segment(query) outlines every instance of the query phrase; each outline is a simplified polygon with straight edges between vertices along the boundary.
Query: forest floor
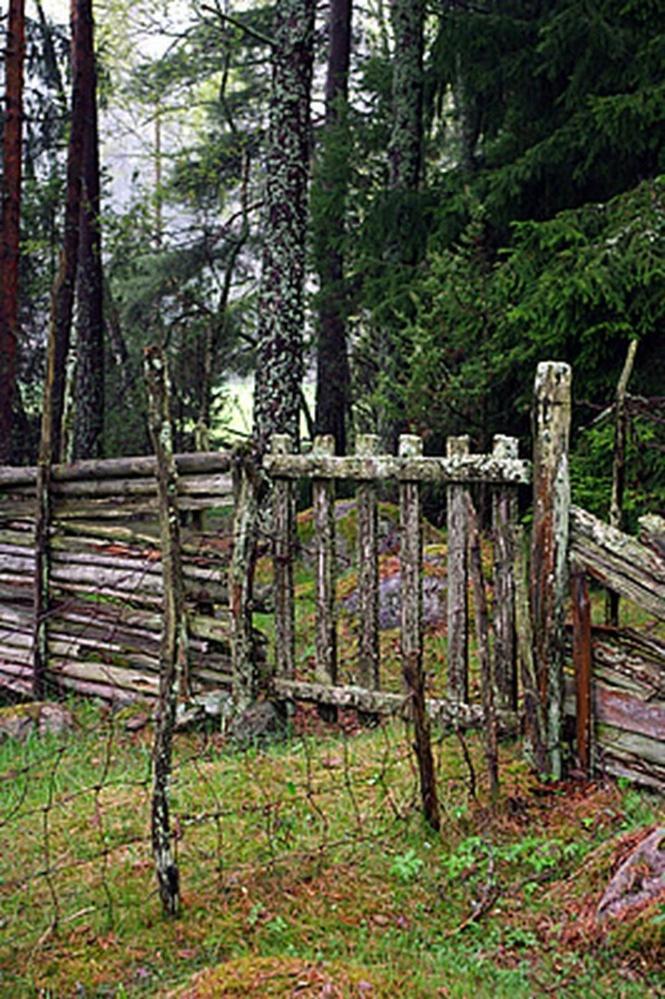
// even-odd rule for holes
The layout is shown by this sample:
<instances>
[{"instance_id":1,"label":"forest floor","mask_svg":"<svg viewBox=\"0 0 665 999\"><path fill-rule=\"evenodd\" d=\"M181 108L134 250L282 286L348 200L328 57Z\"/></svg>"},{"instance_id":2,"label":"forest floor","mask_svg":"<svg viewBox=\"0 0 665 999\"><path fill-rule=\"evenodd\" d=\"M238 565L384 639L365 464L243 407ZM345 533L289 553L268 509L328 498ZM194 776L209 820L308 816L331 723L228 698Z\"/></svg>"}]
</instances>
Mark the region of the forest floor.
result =
<instances>
[{"instance_id":1,"label":"forest floor","mask_svg":"<svg viewBox=\"0 0 665 999\"><path fill-rule=\"evenodd\" d=\"M665 824L665 800L621 783L572 779L558 783L537 781L524 759L520 743L504 742L500 756L500 794L494 803L488 798L481 736L434 734L442 830L436 834L422 821L411 731L397 721L363 729L354 713L341 713L334 724L323 722L314 708L299 708L282 740L240 751L219 730L181 732L176 736L171 801L175 853L180 875L181 913L175 920L162 917L150 846L151 720L143 706L116 712L80 701L69 704L76 722L73 732L0 743L0 996L79 997L383 997L635 997L665 995L665 906L657 902L600 925L596 912L610 878L628 852L656 826ZM297 572L298 675L312 675L314 594L311 572L303 565ZM425 657L433 694L444 689L445 623L433 620L428 629ZM358 647L352 617L339 615L340 682L353 682ZM399 630L382 631L382 686L400 690ZM441 577L438 535L428 539L431 578ZM351 567L339 582L341 602L352 594L357 576ZM396 569L393 555L386 551L381 560L381 580L389 583ZM256 624L270 630L270 615L256 615ZM267 585L266 566L258 565L258 584ZM478 679L472 671L471 691L477 697Z\"/></svg>"},{"instance_id":2,"label":"forest floor","mask_svg":"<svg viewBox=\"0 0 665 999\"><path fill-rule=\"evenodd\" d=\"M664 989L665 909L657 905L619 921L598 925L595 912L608 880L627 850L665 817L664 800L615 783L576 781L542 784L533 777L513 743L502 747L500 798L492 808L486 797L480 738L437 736L436 753L443 826L437 835L421 820L409 732L395 723L363 731L350 713L328 727L311 709L298 712L286 741L244 752L232 751L220 733L181 733L177 738L172 800L183 908L177 920L161 917L149 843L149 763L152 731L135 712L110 713L79 703L76 733L0 745L0 993L4 996L294 996L298 997L647 996Z\"/></svg>"}]
</instances>

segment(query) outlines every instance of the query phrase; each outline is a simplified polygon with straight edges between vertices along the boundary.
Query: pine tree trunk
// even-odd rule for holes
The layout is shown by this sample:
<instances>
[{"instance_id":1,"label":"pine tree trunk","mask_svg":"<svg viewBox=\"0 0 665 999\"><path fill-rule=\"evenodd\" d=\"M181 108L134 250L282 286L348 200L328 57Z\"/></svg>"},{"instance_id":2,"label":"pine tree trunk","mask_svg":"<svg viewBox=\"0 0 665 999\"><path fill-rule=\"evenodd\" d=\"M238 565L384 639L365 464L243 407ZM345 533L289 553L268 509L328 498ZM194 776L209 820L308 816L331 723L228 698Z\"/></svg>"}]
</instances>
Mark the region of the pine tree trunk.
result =
<instances>
[{"instance_id":1,"label":"pine tree trunk","mask_svg":"<svg viewBox=\"0 0 665 999\"><path fill-rule=\"evenodd\" d=\"M281 0L277 5L274 32L272 94L265 202L266 206L264 243L258 309L258 342L254 405L254 433L259 450L266 451L272 433L288 433L294 441L299 441L299 414L303 361L304 291L309 157L309 107L313 53L314 0Z\"/></svg>"},{"instance_id":2,"label":"pine tree trunk","mask_svg":"<svg viewBox=\"0 0 665 999\"><path fill-rule=\"evenodd\" d=\"M346 420L350 402L350 378L345 317L346 301L344 282L344 261L341 243L345 230L346 200L348 189L348 156L349 150L347 112L352 13L352 0L331 0L329 24L330 35L326 87L326 121L317 183L318 209L314 218L314 237L320 286L319 299L315 433L334 435L337 454L344 454L346 450Z\"/></svg>"},{"instance_id":3,"label":"pine tree trunk","mask_svg":"<svg viewBox=\"0 0 665 999\"><path fill-rule=\"evenodd\" d=\"M390 186L394 189L413 191L418 189L422 176L423 154L423 60L425 3L421 0L391 0L391 14L394 36L393 81L393 120L389 150Z\"/></svg>"},{"instance_id":4,"label":"pine tree trunk","mask_svg":"<svg viewBox=\"0 0 665 999\"><path fill-rule=\"evenodd\" d=\"M42 438L39 457L44 461L57 461L61 456L63 433L63 417L65 405L66 367L69 352L78 255L81 194L81 167L83 151L85 96L82 90L82 66L79 24L81 9L85 7L85 0L71 0L72 57L72 97L71 126L68 146L64 235L58 270L52 290L47 352L47 366L42 419Z\"/></svg>"},{"instance_id":5,"label":"pine tree trunk","mask_svg":"<svg viewBox=\"0 0 665 999\"><path fill-rule=\"evenodd\" d=\"M74 459L99 457L101 453L103 426L104 392L103 282L101 248L100 207L100 179L93 13L91 0L80 0L78 7L76 54L80 70L80 83L83 100L81 114L83 121L83 155L81 180L80 232L78 258L78 285L77 346L75 394Z\"/></svg>"},{"instance_id":6,"label":"pine tree trunk","mask_svg":"<svg viewBox=\"0 0 665 999\"><path fill-rule=\"evenodd\" d=\"M25 21L23 0L9 0L6 60L6 106L3 134L2 210L0 236L0 463L7 464L11 461L13 433L13 410L16 388L16 351L18 327L18 290L22 157L22 120L23 67L25 54Z\"/></svg>"}]
</instances>

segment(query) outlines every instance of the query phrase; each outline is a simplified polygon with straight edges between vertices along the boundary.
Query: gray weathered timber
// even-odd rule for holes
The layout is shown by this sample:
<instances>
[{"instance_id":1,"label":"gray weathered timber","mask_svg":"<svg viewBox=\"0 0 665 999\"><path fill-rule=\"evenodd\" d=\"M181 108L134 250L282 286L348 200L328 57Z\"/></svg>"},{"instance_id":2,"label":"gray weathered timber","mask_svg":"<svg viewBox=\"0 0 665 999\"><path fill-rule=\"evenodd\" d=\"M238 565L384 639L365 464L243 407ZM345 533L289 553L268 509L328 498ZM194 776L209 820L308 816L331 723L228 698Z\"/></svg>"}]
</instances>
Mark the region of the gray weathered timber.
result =
<instances>
[{"instance_id":1,"label":"gray weathered timber","mask_svg":"<svg viewBox=\"0 0 665 999\"><path fill-rule=\"evenodd\" d=\"M469 564L474 596L475 610L476 635L481 676L481 692L486 763L491 797L494 802L499 788L498 757L498 726L496 712L497 695L492 652L490 645L489 620L485 582L483 577L479 530L476 512L471 497L466 496L468 527Z\"/></svg>"},{"instance_id":2,"label":"gray weathered timber","mask_svg":"<svg viewBox=\"0 0 665 999\"><path fill-rule=\"evenodd\" d=\"M292 482L278 479L274 482L272 498L273 507L272 524L273 590L275 622L275 669L278 676L293 677L295 670L295 626L293 565L296 546L295 513L295 501ZM273 435L271 442L271 452L277 456L291 453L292 445L289 435Z\"/></svg>"},{"instance_id":3,"label":"gray weathered timber","mask_svg":"<svg viewBox=\"0 0 665 999\"><path fill-rule=\"evenodd\" d=\"M660 619L665 621L665 553L645 546L632 537L610 526L579 507L571 507L571 558L582 568L605 586L637 604Z\"/></svg>"},{"instance_id":4,"label":"gray weathered timber","mask_svg":"<svg viewBox=\"0 0 665 999\"><path fill-rule=\"evenodd\" d=\"M230 603L233 625L232 655L233 661L233 705L235 713L240 713L256 700L261 688L263 679L255 651L252 618L252 598L259 511L260 478L253 455L239 452L234 459L234 483L235 509L233 525L233 550L229 573L229 585Z\"/></svg>"},{"instance_id":5,"label":"gray weathered timber","mask_svg":"<svg viewBox=\"0 0 665 999\"><path fill-rule=\"evenodd\" d=\"M370 689L380 689L379 601L379 569L377 496L375 484L365 481L357 489L358 531L358 604L360 633L358 659L358 677L361 685ZM357 435L356 442L356 455L369 456L378 454L380 443L379 435Z\"/></svg>"},{"instance_id":6,"label":"gray weathered timber","mask_svg":"<svg viewBox=\"0 0 665 999\"><path fill-rule=\"evenodd\" d=\"M54 483L81 480L98 480L104 478L123 478L156 475L156 460L154 456L138 456L108 459L93 459L53 465L52 474ZM215 451L178 454L174 456L178 475L196 474L200 472L221 473L231 471L231 457L230 452ZM11 486L34 486L36 481L37 466L0 466L0 489Z\"/></svg>"},{"instance_id":7,"label":"gray weathered timber","mask_svg":"<svg viewBox=\"0 0 665 999\"><path fill-rule=\"evenodd\" d=\"M571 581L573 636L573 660L575 672L577 754L580 767L585 773L589 772L591 761L591 744L592 726L591 703L592 676L591 621L591 608L586 577L583 572L573 571Z\"/></svg>"},{"instance_id":8,"label":"gray weathered timber","mask_svg":"<svg viewBox=\"0 0 665 999\"><path fill-rule=\"evenodd\" d=\"M467 486L456 484L447 487L447 695L459 703L468 702L468 632L469 628L468 603L468 559L467 542L468 534L466 498ZM459 461L469 454L469 436L448 437L446 446L448 460Z\"/></svg>"},{"instance_id":9,"label":"gray weathered timber","mask_svg":"<svg viewBox=\"0 0 665 999\"><path fill-rule=\"evenodd\" d=\"M526 552L526 542L522 525L517 523L514 530L515 548L515 622L517 641L517 653L520 679L523 693L524 732L526 755L531 757L536 768L543 774L547 769L547 753L545 743L545 729L544 706L541 700L534 656L534 645L531 614L529 604L529 570Z\"/></svg>"},{"instance_id":10,"label":"gray weathered timber","mask_svg":"<svg viewBox=\"0 0 665 999\"><path fill-rule=\"evenodd\" d=\"M263 462L265 471L271 476L288 478L315 477L332 479L381 482L387 479L408 482L445 483L452 482L466 483L481 481L492 483L529 484L531 480L531 462L518 459L497 459L490 455L465 455L458 458L397 456L319 456L310 454L284 456L266 455Z\"/></svg>"},{"instance_id":11,"label":"gray weathered timber","mask_svg":"<svg viewBox=\"0 0 665 999\"><path fill-rule=\"evenodd\" d=\"M498 696L504 706L515 710L517 706L516 639L515 626L515 550L514 529L517 519L517 486L499 486L494 489L492 495L492 530L494 546L494 605L493 609L494 645L494 666ZM496 435L493 442L493 454L497 457L518 457L518 439Z\"/></svg>"},{"instance_id":12,"label":"gray weathered timber","mask_svg":"<svg viewBox=\"0 0 665 999\"><path fill-rule=\"evenodd\" d=\"M168 378L165 354L160 348L152 347L145 350L145 374L149 399L149 427L156 458L162 556L164 599L163 605L164 621L160 651L159 697L152 758L153 778L151 813L152 846L161 901L165 914L175 916L179 909L179 870L172 850L170 821L169 784L172 767L172 746L177 704L187 685L187 638L184 605L184 586L181 572L179 538L179 517L177 503L177 473L173 457Z\"/></svg>"},{"instance_id":13,"label":"gray weathered timber","mask_svg":"<svg viewBox=\"0 0 665 999\"><path fill-rule=\"evenodd\" d=\"M405 687L410 697L411 717L414 726L415 748L419 770L421 796L424 816L430 827L437 831L441 826L429 721L426 708L425 679L422 664L423 645L422 636L422 543L420 486L417 482L401 482L400 487L400 563L401 585L401 643L402 665ZM422 453L422 438L402 434L399 439L399 452L401 457L411 457Z\"/></svg>"},{"instance_id":14,"label":"gray weathered timber","mask_svg":"<svg viewBox=\"0 0 665 999\"><path fill-rule=\"evenodd\" d=\"M34 620L32 693L36 700L43 699L45 692L46 675L48 667L48 634L50 551L49 542L51 523L51 501L50 494L51 466L47 459L39 463L37 471L37 508L35 520L34 549ZM41 448L45 454L49 442Z\"/></svg>"},{"instance_id":15,"label":"gray weathered timber","mask_svg":"<svg viewBox=\"0 0 665 999\"><path fill-rule=\"evenodd\" d=\"M568 364L547 362L539 364L535 382L535 431L533 476L534 510L532 531L530 600L533 628L535 661L541 699L545 707L546 737L550 774L559 779L562 773L563 656L562 651L564 608L568 590L568 548L570 493L568 454L571 414L571 370Z\"/></svg>"},{"instance_id":16,"label":"gray weathered timber","mask_svg":"<svg viewBox=\"0 0 665 999\"><path fill-rule=\"evenodd\" d=\"M300 700L352 709L369 715L373 714L402 717L407 720L412 718L410 696L371 690L356 685L334 686L276 677L272 683L276 696L289 700ZM428 717L442 727L448 729L480 729L484 723L481 705L458 705L447 699L427 698L425 703ZM498 712L499 731L503 736L517 733L518 724L516 716L510 712Z\"/></svg>"},{"instance_id":17,"label":"gray weathered timber","mask_svg":"<svg viewBox=\"0 0 665 999\"><path fill-rule=\"evenodd\" d=\"M337 677L337 643L335 609L335 528L334 505L334 482L316 477L312 483L314 523L315 527L316 638L316 660L315 673L317 682L335 684ZM322 435L315 438L313 452L316 457L334 454L334 439L332 435Z\"/></svg>"}]
</instances>

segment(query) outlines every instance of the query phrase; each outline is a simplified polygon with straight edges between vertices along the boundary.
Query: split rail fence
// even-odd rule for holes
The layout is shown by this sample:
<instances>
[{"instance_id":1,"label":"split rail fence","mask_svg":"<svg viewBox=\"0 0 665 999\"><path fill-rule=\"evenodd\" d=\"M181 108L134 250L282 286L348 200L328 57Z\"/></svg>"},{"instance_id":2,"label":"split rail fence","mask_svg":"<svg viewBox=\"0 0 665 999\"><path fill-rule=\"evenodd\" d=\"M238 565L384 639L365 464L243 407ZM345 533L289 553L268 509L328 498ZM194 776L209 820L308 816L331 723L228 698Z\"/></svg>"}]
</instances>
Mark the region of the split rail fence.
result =
<instances>
[{"instance_id":1,"label":"split rail fence","mask_svg":"<svg viewBox=\"0 0 665 999\"><path fill-rule=\"evenodd\" d=\"M577 717L577 754L582 767L599 767L665 788L664 647L655 635L591 627L586 576L628 598L662 621L664 601L663 549L612 532L569 503L568 462L571 374L567 364L540 364L535 385L533 461L518 458L516 440L497 436L491 454L472 454L466 437L450 438L445 457L424 457L419 437L402 436L398 456L381 455L376 436L360 436L353 456L335 457L330 439L319 438L310 454L294 454L285 437L276 437L260 468L249 454L216 453L177 455L174 504L183 516L203 518L203 526L187 526L181 540L187 638L186 683L180 693L186 705L220 694L241 708L261 696L316 702L324 714L346 706L367 715L418 711L454 727L486 726L492 717L507 728L515 727L518 701L525 731L541 768L560 776L563 766L563 733L566 714ZM156 458L128 458L54 466L51 470L47 531L38 532L37 468L0 468L0 687L28 696L38 692L40 675L48 688L121 701L158 697L166 570L161 551ZM445 696L427 699L423 669L423 588L422 489L433 484L445 488L447 516L447 664ZM388 481L399 493L400 541L402 694L383 690L379 646L377 492ZM356 484L358 536L358 681L351 686L338 681L334 489L337 482ZM294 574L296 482L311 481L315 524L316 647L314 675L305 679L296 671ZM265 662L265 649L253 625L254 596L252 582L259 522L259 493L267 476L272 488L271 540L273 564L274 662ZM476 514L469 496L474 483L484 482L492 497L493 570L486 581L481 564ZM469 676L469 592L474 595L477 646L481 678L479 703L471 703ZM529 571L518 516L518 491L530 484L534 492ZM573 657L564 618L569 600L569 560L573 570Z\"/></svg>"}]
</instances>

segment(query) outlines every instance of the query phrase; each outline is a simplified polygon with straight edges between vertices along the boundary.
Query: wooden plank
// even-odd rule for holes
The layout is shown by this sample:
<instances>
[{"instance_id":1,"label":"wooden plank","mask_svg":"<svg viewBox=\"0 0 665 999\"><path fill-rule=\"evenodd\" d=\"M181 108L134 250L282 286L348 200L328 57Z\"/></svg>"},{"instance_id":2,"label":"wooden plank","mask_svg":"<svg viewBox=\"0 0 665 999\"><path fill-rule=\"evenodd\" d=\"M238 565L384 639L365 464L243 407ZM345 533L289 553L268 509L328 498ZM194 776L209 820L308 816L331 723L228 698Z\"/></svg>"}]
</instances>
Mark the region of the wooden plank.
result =
<instances>
[{"instance_id":1,"label":"wooden plank","mask_svg":"<svg viewBox=\"0 0 665 999\"><path fill-rule=\"evenodd\" d=\"M315 674L317 682L334 685L337 679L337 631L335 605L335 583L336 579L334 493L334 483L329 479L316 477L312 483L315 536L316 629L316 657ZM314 452L315 457L333 455L335 444L333 435L319 435L314 440ZM333 720L332 714L327 720Z\"/></svg>"},{"instance_id":2,"label":"wooden plank","mask_svg":"<svg viewBox=\"0 0 665 999\"><path fill-rule=\"evenodd\" d=\"M514 527L517 521L517 488L513 486L501 486L494 489L492 495L492 528L494 547L494 592L493 615L494 639L494 668L498 696L505 707L515 710L517 706L517 666L515 616L515 550ZM518 454L518 438L496 435L493 440L493 454L497 457L517 458Z\"/></svg>"},{"instance_id":3,"label":"wooden plank","mask_svg":"<svg viewBox=\"0 0 665 999\"><path fill-rule=\"evenodd\" d=\"M447 487L447 681L446 688L448 697L462 704L468 702L468 641L469 625L468 602L468 532L466 499L468 487L458 484ZM448 459L456 461L462 459L469 454L469 437L465 436L449 437L446 446Z\"/></svg>"},{"instance_id":4,"label":"wooden plank","mask_svg":"<svg viewBox=\"0 0 665 999\"><path fill-rule=\"evenodd\" d=\"M442 483L455 482L466 483L480 481L495 483L529 484L531 480L531 462L518 459L497 459L490 455L469 455L458 458L394 456L324 456L311 453L302 455L266 455L263 460L264 469L270 476L296 479L304 477L362 481L382 481Z\"/></svg>"},{"instance_id":5,"label":"wooden plank","mask_svg":"<svg viewBox=\"0 0 665 999\"><path fill-rule=\"evenodd\" d=\"M572 507L570 512L571 524L571 556L577 564L605 586L662 620L665 620L665 554L643 545L632 537L610 526L579 507Z\"/></svg>"},{"instance_id":6,"label":"wooden plank","mask_svg":"<svg viewBox=\"0 0 665 999\"><path fill-rule=\"evenodd\" d=\"M53 464L53 481L95 480L102 478L117 478L129 476L154 476L156 471L156 457L148 455L107 459L90 459L67 464ZM228 472L231 468L231 452L214 451L176 454L174 458L178 474L195 474L201 472ZM37 470L35 466L0 466L0 489L13 485L35 485Z\"/></svg>"},{"instance_id":7,"label":"wooden plank","mask_svg":"<svg viewBox=\"0 0 665 999\"><path fill-rule=\"evenodd\" d=\"M358 605L359 625L358 674L359 684L370 689L380 689L379 586L378 508L376 486L370 480L359 485L356 495L358 524ZM356 437L356 454L360 456L370 456L378 454L381 440L378 435L363 434Z\"/></svg>"},{"instance_id":8,"label":"wooden plank","mask_svg":"<svg viewBox=\"0 0 665 999\"><path fill-rule=\"evenodd\" d=\"M573 659L575 668L577 753L579 764L584 772L588 774L591 764L591 732L592 728L591 703L592 654L591 645L591 608L586 577L582 572L574 571L571 578L573 633Z\"/></svg>"},{"instance_id":9,"label":"wooden plank","mask_svg":"<svg viewBox=\"0 0 665 999\"><path fill-rule=\"evenodd\" d=\"M273 488L273 531L272 546L273 568L273 592L275 611L275 669L278 676L293 677L295 672L295 619L293 573L294 554L296 549L295 504L293 485L290 480L275 480ZM289 435L273 435L271 442L272 453L276 455L289 454L293 448Z\"/></svg>"},{"instance_id":10,"label":"wooden plank","mask_svg":"<svg viewBox=\"0 0 665 999\"><path fill-rule=\"evenodd\" d=\"M534 657L541 698L544 706L549 774L558 779L562 776L563 654L563 629L565 601L568 591L567 569L570 495L568 455L571 414L571 369L566 363L546 362L538 365L534 391L535 401L535 428L533 483L534 508L531 549L530 607L533 620Z\"/></svg>"}]
</instances>

